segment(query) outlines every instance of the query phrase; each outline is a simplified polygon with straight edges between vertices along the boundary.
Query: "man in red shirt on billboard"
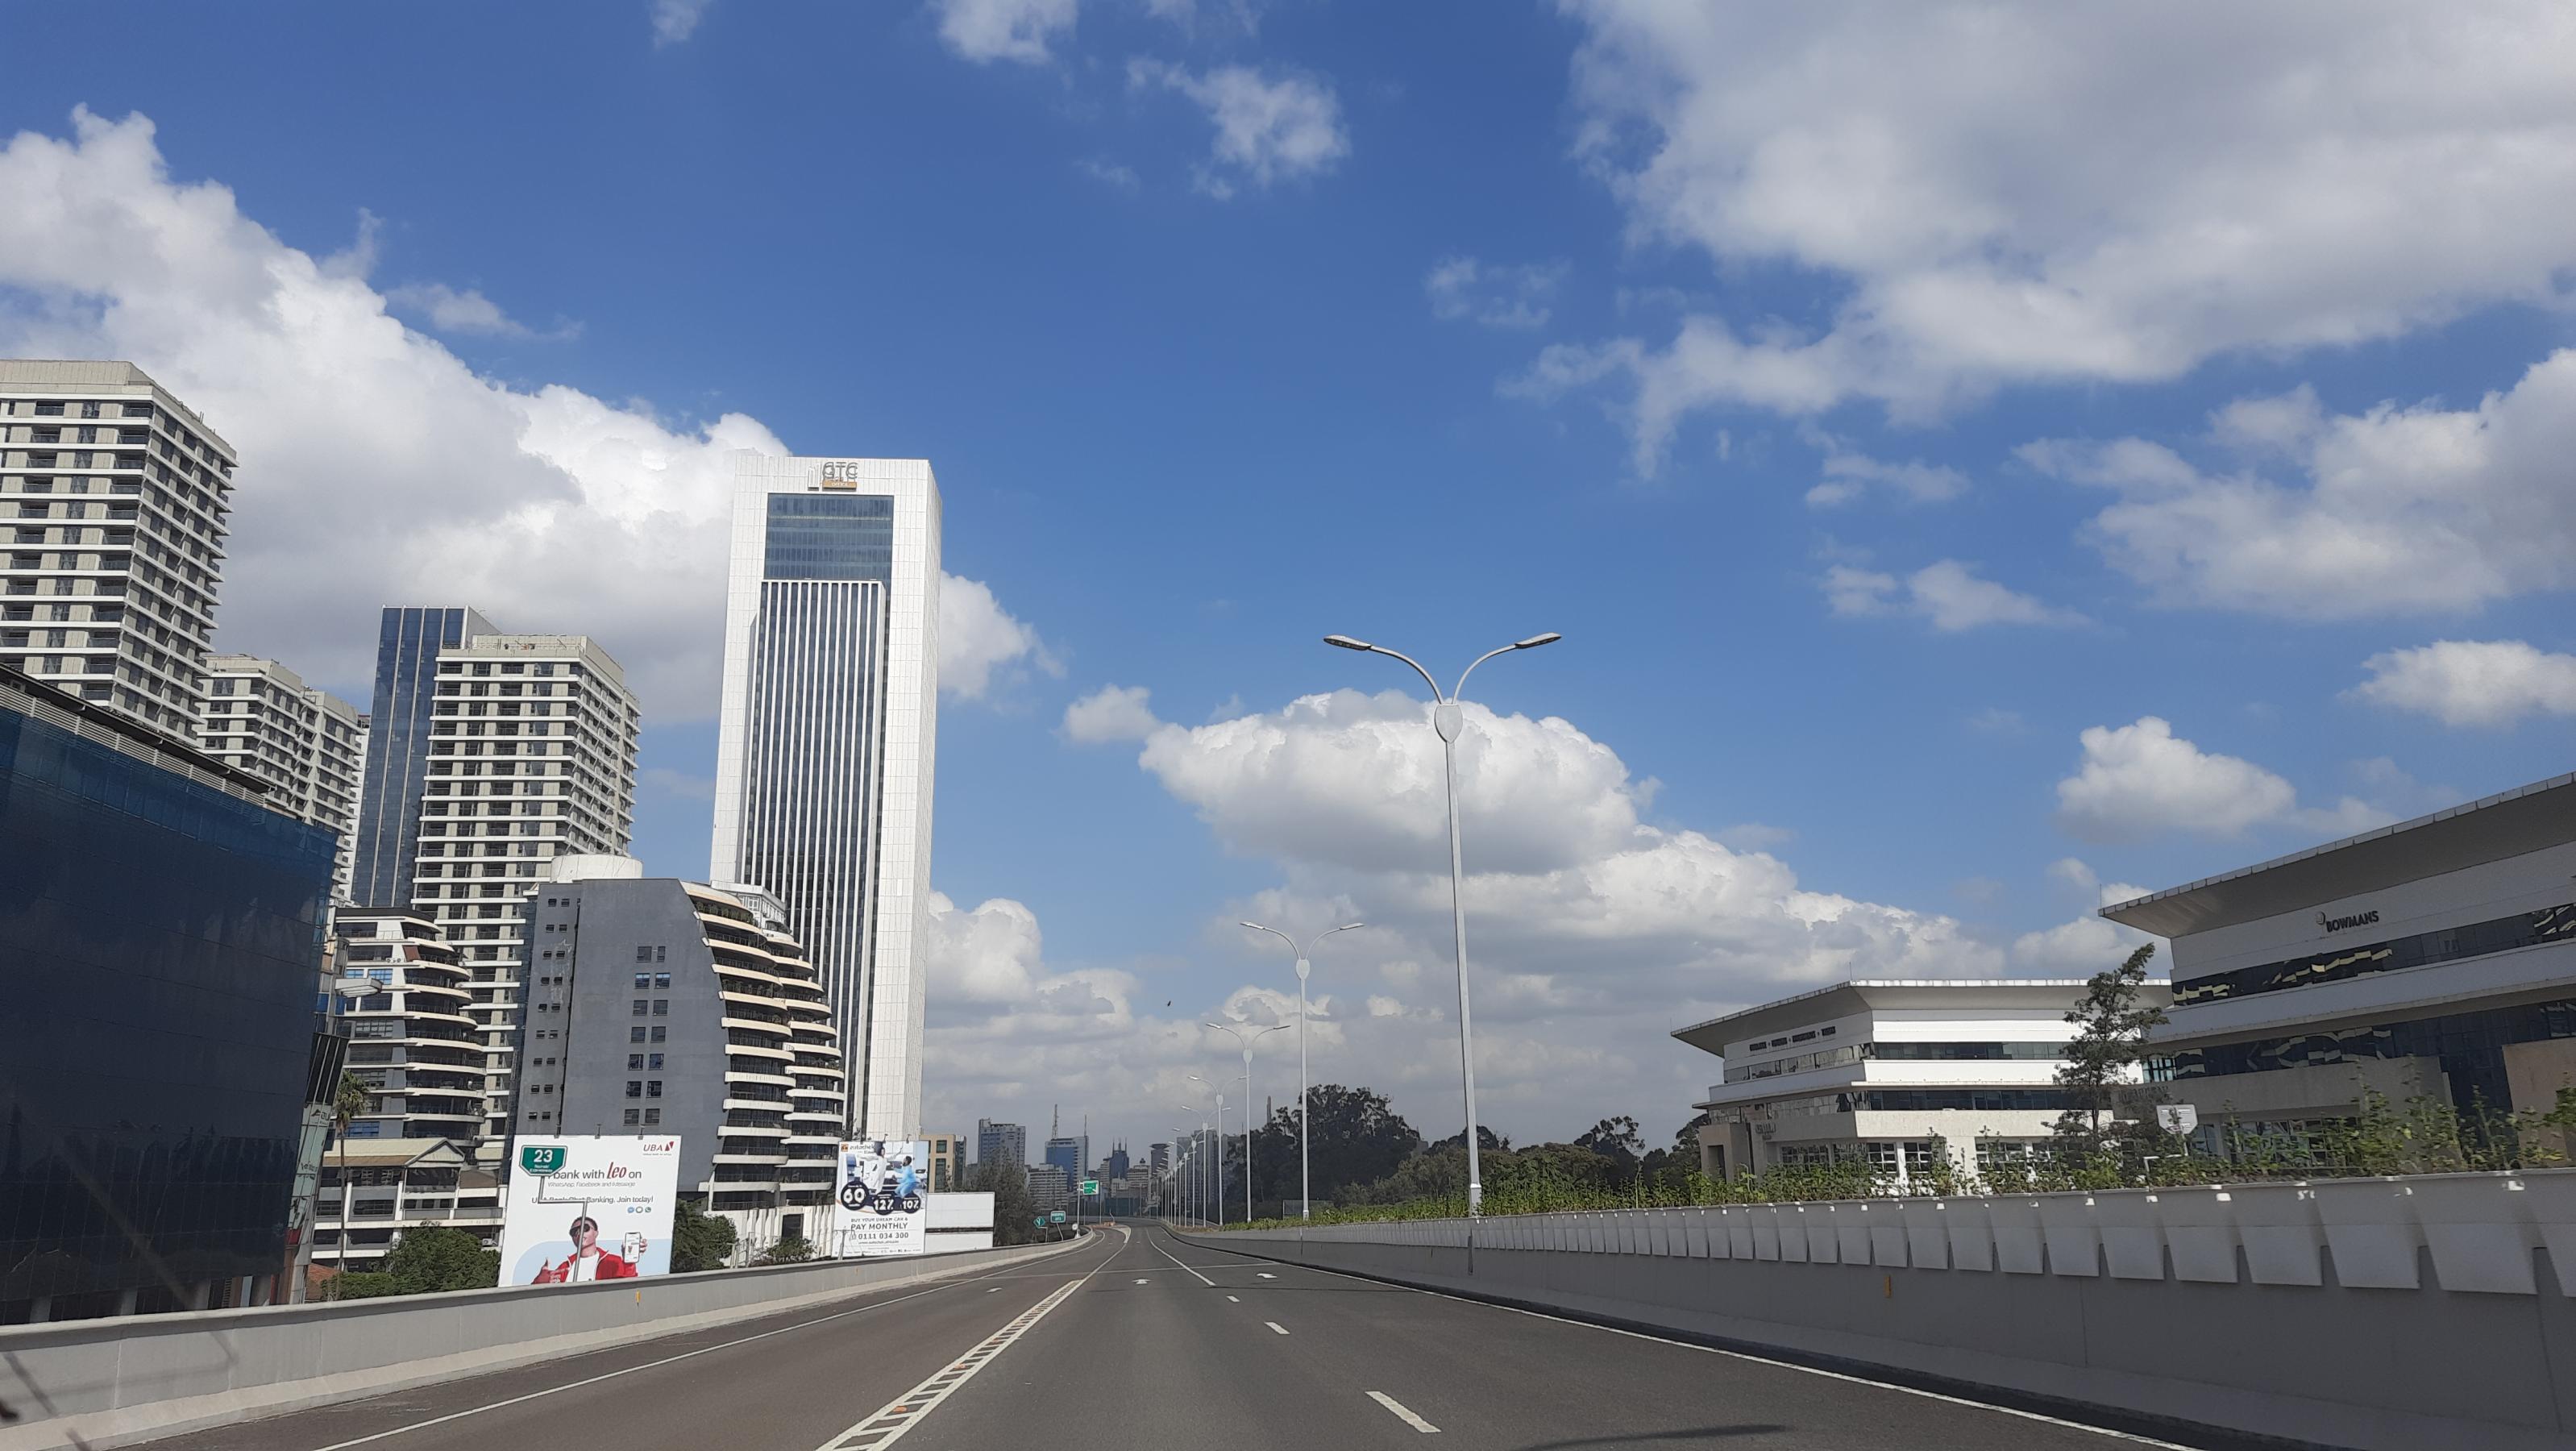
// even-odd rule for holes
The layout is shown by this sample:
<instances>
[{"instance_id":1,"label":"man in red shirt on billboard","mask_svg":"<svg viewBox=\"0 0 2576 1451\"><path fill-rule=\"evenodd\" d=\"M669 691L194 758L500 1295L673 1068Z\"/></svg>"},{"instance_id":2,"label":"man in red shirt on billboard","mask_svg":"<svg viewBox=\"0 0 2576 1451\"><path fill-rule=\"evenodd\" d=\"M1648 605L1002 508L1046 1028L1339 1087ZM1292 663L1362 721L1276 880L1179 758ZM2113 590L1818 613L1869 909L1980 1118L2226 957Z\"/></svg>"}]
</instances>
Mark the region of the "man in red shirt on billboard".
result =
<instances>
[{"instance_id":1,"label":"man in red shirt on billboard","mask_svg":"<svg viewBox=\"0 0 2576 1451\"><path fill-rule=\"evenodd\" d=\"M599 1227L595 1219L583 1214L571 1222L570 1231L575 1251L559 1263L541 1268L531 1284L575 1283L639 1277L639 1272L630 1259L600 1248L597 1243ZM642 1236L629 1234L624 1245L630 1256L640 1256L645 1246Z\"/></svg>"}]
</instances>

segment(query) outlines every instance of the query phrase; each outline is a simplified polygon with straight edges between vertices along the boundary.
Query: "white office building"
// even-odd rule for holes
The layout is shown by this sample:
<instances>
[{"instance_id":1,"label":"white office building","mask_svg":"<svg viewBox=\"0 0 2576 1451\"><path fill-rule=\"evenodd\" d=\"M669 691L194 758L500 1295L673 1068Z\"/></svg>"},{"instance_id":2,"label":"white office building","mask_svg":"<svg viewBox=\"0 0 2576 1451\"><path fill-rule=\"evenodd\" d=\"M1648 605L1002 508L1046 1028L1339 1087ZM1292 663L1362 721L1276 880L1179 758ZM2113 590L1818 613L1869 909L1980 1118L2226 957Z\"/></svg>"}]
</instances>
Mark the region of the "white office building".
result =
<instances>
[{"instance_id":1,"label":"white office building","mask_svg":"<svg viewBox=\"0 0 2576 1451\"><path fill-rule=\"evenodd\" d=\"M271 805L339 834L340 844L333 877L333 902L349 902L359 803L359 777L366 750L366 718L351 704L311 686L278 662L253 656L224 654L207 658L207 690L196 728L199 749L267 783Z\"/></svg>"},{"instance_id":2,"label":"white office building","mask_svg":"<svg viewBox=\"0 0 2576 1451\"><path fill-rule=\"evenodd\" d=\"M783 902L825 985L850 1063L852 1132L910 1138L919 1127L937 681L941 508L936 482L926 461L783 457L738 453L710 877L759 885Z\"/></svg>"},{"instance_id":3,"label":"white office building","mask_svg":"<svg viewBox=\"0 0 2576 1451\"><path fill-rule=\"evenodd\" d=\"M130 363L106 361L0 360L0 529L8 530L9 552L0 558L0 656L42 682L145 723L193 747L219 586L236 455L199 416Z\"/></svg>"},{"instance_id":4,"label":"white office building","mask_svg":"<svg viewBox=\"0 0 2576 1451\"><path fill-rule=\"evenodd\" d=\"M1711 1117L1700 1133L1703 1171L1713 1178L1736 1177L1781 1166L1860 1161L1903 1184L1937 1167L1941 1145L1961 1176L2034 1157L2073 1098L2054 1081L2078 1028L2065 1021L2087 984L2074 980L1853 981L1806 993L1676 1030L1672 1036L1723 1059L1723 1078L1696 1107ZM2143 998L2159 1005L2168 999L2169 985L2151 981Z\"/></svg>"},{"instance_id":5,"label":"white office building","mask_svg":"<svg viewBox=\"0 0 2576 1451\"><path fill-rule=\"evenodd\" d=\"M482 1132L485 1109L485 1055L477 1023L469 1013L468 973L436 923L398 910L344 908L334 916L338 976L371 978L379 990L347 1006L350 1041L346 1069L370 1089L367 1109L352 1119L351 1139L447 1139L473 1142Z\"/></svg>"},{"instance_id":6,"label":"white office building","mask_svg":"<svg viewBox=\"0 0 2576 1451\"><path fill-rule=\"evenodd\" d=\"M2550 1109L2562 1089L2576 1087L2576 776L2563 776L2102 910L2103 916L2171 940L2175 1004L2153 1043L2169 1060L2167 1093L2196 1107L2210 1148L2227 1123L2297 1134L2314 1122L2351 1117L2371 1092L2402 1109L2411 1098L2452 1106L2466 1116Z\"/></svg>"}]
</instances>

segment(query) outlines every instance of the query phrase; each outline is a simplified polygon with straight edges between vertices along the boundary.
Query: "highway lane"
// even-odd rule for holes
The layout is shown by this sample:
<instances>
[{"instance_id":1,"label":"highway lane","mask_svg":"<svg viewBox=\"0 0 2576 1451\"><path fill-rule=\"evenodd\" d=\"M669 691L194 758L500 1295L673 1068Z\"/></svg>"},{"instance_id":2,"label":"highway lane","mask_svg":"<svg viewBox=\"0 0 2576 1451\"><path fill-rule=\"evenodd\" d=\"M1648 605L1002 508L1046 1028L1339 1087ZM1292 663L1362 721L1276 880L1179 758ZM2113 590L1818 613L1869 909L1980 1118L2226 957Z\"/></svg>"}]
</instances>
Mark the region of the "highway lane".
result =
<instances>
[{"instance_id":1,"label":"highway lane","mask_svg":"<svg viewBox=\"0 0 2576 1451\"><path fill-rule=\"evenodd\" d=\"M907 1434L902 1451L963 1451L1022 1443L1036 1418L1051 1448L1154 1448L1417 1447L1426 1433L1449 1438L1433 1445L1547 1451L1695 1446L1837 1451L2115 1451L2167 1443L1482 1304L1252 1259L1157 1227L1144 1229L1080 1292L993 1367Z\"/></svg>"},{"instance_id":2,"label":"highway lane","mask_svg":"<svg viewBox=\"0 0 2576 1451\"><path fill-rule=\"evenodd\" d=\"M1046 1298L1118 1254L1122 1236L1112 1230L1099 1243L1033 1264L1008 1266L926 1286L894 1287L845 1301L346 1403L153 1441L154 1451L338 1451L364 1444L373 1451L652 1451L656 1448L773 1448L812 1451Z\"/></svg>"}]
</instances>

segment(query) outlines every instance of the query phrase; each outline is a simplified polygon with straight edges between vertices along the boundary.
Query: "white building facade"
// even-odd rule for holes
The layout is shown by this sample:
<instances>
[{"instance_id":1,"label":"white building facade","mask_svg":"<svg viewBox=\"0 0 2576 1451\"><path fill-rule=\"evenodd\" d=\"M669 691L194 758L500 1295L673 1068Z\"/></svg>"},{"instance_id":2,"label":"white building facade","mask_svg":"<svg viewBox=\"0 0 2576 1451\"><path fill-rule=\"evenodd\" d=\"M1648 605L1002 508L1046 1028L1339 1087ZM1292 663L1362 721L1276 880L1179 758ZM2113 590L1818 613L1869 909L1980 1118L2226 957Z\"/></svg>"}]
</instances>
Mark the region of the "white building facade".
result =
<instances>
[{"instance_id":1,"label":"white building facade","mask_svg":"<svg viewBox=\"0 0 2576 1451\"><path fill-rule=\"evenodd\" d=\"M468 972L436 923L399 910L343 908L334 918L338 976L371 978L379 991L347 1006L349 1033L347 1070L370 1088L370 1105L349 1125L351 1139L448 1139L470 1143L481 1135L485 1108L485 1053L478 1026L469 1010Z\"/></svg>"},{"instance_id":2,"label":"white building facade","mask_svg":"<svg viewBox=\"0 0 2576 1451\"><path fill-rule=\"evenodd\" d=\"M1711 1117L1700 1133L1703 1172L1727 1179L1783 1166L1861 1162L1902 1184L1936 1169L1945 1146L1953 1171L1964 1177L2033 1158L2048 1141L2054 1121L2077 1101L2054 1081L2077 1029L2065 1020L2087 986L2083 980L1850 981L1676 1030L1672 1036L1724 1059L1724 1077L1696 1107ZM2151 981L2143 998L2161 1005L2171 989Z\"/></svg>"},{"instance_id":3,"label":"white building facade","mask_svg":"<svg viewBox=\"0 0 2576 1451\"><path fill-rule=\"evenodd\" d=\"M782 457L741 453L737 463L710 877L756 885L778 897L817 968L843 1036L851 1080L848 1131L909 1139L919 1130L935 732L942 504L927 461Z\"/></svg>"},{"instance_id":4,"label":"white building facade","mask_svg":"<svg viewBox=\"0 0 2576 1451\"><path fill-rule=\"evenodd\" d=\"M213 628L237 455L199 416L129 362L10 360L0 362L0 528L7 531L9 553L0 556L0 655L41 682L149 725L193 747Z\"/></svg>"},{"instance_id":5,"label":"white building facade","mask_svg":"<svg viewBox=\"0 0 2576 1451\"><path fill-rule=\"evenodd\" d=\"M2551 1109L2561 1091L2576 1087L2576 776L2564 776L2102 910L2102 916L2170 939L2176 1000L2168 1024L2153 1035L2169 1095L2196 1106L2209 1149L2227 1124L2300 1134L2308 1124L2352 1117L2371 1093L2400 1108L2412 1099L2454 1108L2465 1118Z\"/></svg>"},{"instance_id":6,"label":"white building facade","mask_svg":"<svg viewBox=\"0 0 2576 1451\"><path fill-rule=\"evenodd\" d=\"M341 840L333 880L333 902L348 903L359 805L359 778L366 751L366 719L353 705L314 687L277 662L252 656L224 654L208 656L206 694L196 728L198 746L208 754L267 783L271 803L301 819L334 831Z\"/></svg>"}]
</instances>

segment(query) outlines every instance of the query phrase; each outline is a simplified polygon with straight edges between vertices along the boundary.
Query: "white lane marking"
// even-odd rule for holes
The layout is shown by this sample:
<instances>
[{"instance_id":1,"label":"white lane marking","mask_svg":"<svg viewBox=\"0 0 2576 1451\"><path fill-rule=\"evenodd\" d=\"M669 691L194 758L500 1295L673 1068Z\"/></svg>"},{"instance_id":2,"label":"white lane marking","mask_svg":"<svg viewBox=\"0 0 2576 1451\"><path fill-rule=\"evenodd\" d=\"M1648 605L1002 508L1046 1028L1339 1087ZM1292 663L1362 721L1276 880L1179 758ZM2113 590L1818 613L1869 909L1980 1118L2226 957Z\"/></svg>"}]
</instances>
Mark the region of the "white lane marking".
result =
<instances>
[{"instance_id":1,"label":"white lane marking","mask_svg":"<svg viewBox=\"0 0 2576 1451\"><path fill-rule=\"evenodd\" d=\"M656 1360L367 1435L319 1447L315 1451L338 1451L555 1394L783 1334L926 1296L950 1285L944 1283L911 1294L880 1301Z\"/></svg>"},{"instance_id":2,"label":"white lane marking","mask_svg":"<svg viewBox=\"0 0 2576 1451\"><path fill-rule=\"evenodd\" d=\"M1440 1433L1438 1428L1385 1393L1378 1391L1367 1391L1367 1395L1420 1433Z\"/></svg>"},{"instance_id":3,"label":"white lane marking","mask_svg":"<svg viewBox=\"0 0 2576 1451\"><path fill-rule=\"evenodd\" d=\"M1266 1272L1256 1272L1258 1278L1268 1280L1277 1279L1276 1275Z\"/></svg>"},{"instance_id":4,"label":"white lane marking","mask_svg":"<svg viewBox=\"0 0 2576 1451\"><path fill-rule=\"evenodd\" d=\"M1145 1285L1150 1283L1149 1279L1143 1278L1138 1278L1133 1282L1138 1285Z\"/></svg>"},{"instance_id":5,"label":"white lane marking","mask_svg":"<svg viewBox=\"0 0 2576 1451\"><path fill-rule=\"evenodd\" d=\"M1105 1262L1081 1278L1060 1287L946 1367L828 1441L817 1451L886 1451L955 1392L1107 1266Z\"/></svg>"},{"instance_id":6,"label":"white lane marking","mask_svg":"<svg viewBox=\"0 0 2576 1451\"><path fill-rule=\"evenodd\" d=\"M1149 1244L1166 1259L1197 1277L1202 1284L1213 1288L1213 1282L1194 1268L1178 1260L1158 1244L1149 1240Z\"/></svg>"},{"instance_id":7,"label":"white lane marking","mask_svg":"<svg viewBox=\"0 0 2576 1451\"><path fill-rule=\"evenodd\" d=\"M1240 1303L1240 1297L1230 1294L1225 1297L1232 1303Z\"/></svg>"},{"instance_id":8,"label":"white lane marking","mask_svg":"<svg viewBox=\"0 0 2576 1451\"><path fill-rule=\"evenodd\" d=\"M2165 1451L2193 1451L2188 1447L2148 1436L1946 1394L1744 1352L1705 1345L1425 1289L1303 1265L1314 1272L1554 1322L1842 1381L2076 1430Z\"/></svg>"},{"instance_id":9,"label":"white lane marking","mask_svg":"<svg viewBox=\"0 0 2576 1451\"><path fill-rule=\"evenodd\" d=\"M1274 1321L1265 1321L1266 1325L1277 1334L1285 1336L1291 1333Z\"/></svg>"},{"instance_id":10,"label":"white lane marking","mask_svg":"<svg viewBox=\"0 0 2576 1451\"><path fill-rule=\"evenodd\" d=\"M997 1286L989 1289L984 1293L997 1293L1002 1287Z\"/></svg>"}]
</instances>

